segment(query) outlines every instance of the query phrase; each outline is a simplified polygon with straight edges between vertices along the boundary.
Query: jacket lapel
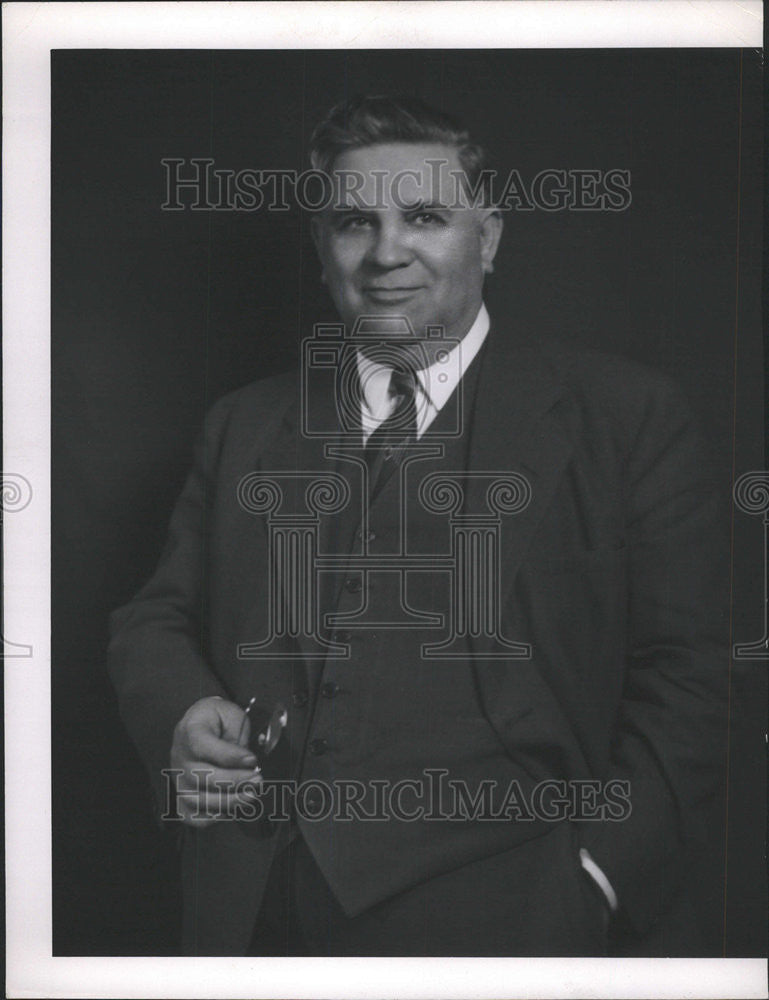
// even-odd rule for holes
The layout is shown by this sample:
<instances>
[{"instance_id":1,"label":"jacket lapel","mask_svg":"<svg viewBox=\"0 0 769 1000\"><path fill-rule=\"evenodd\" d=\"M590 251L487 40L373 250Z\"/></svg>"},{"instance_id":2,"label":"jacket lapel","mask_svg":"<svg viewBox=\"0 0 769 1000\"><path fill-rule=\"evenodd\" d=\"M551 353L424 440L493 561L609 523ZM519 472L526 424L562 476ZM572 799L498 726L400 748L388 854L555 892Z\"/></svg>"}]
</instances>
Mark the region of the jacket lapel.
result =
<instances>
[{"instance_id":1,"label":"jacket lapel","mask_svg":"<svg viewBox=\"0 0 769 1000\"><path fill-rule=\"evenodd\" d=\"M361 471L356 463L338 457L337 452L354 455L359 452L358 429L342 426L337 405L340 393L331 387L328 379L314 379L311 372L306 382L304 394L288 412L282 433L262 459L262 467L265 471L284 470L289 480L289 487L284 489L284 505L281 509L281 515L315 518L317 554L324 555L332 551L334 536L342 523L359 522L360 488ZM346 491L348 498L344 506L322 513L308 505L307 488L313 483L319 484L334 477L339 484L340 496ZM309 669L317 668L322 661L324 647L312 636L301 631L295 640ZM313 574L314 604L317 613L321 603L323 578ZM318 494L321 502L336 492L333 486L324 495ZM322 623L316 613L315 632L323 632ZM284 600L290 600L289 595L283 593Z\"/></svg>"},{"instance_id":2,"label":"jacket lapel","mask_svg":"<svg viewBox=\"0 0 769 1000\"><path fill-rule=\"evenodd\" d=\"M487 492L491 480L512 474L521 477L530 498L525 508L516 513L502 513L500 564L501 568L501 599L508 593L535 529L547 509L572 448L555 411L567 403L557 364L551 363L535 345L528 342L511 345L504 341L504 334L492 330L480 372L471 429L465 511L472 514L495 513L488 507Z\"/></svg>"},{"instance_id":3,"label":"jacket lapel","mask_svg":"<svg viewBox=\"0 0 769 1000\"><path fill-rule=\"evenodd\" d=\"M555 352L552 359L530 341L509 346L498 331L490 342L479 381L468 462L467 513L485 513L489 473L498 473L501 479L510 471L524 477L530 491L529 504L517 514L502 514L499 608L509 601L514 580L537 527L548 508L572 452L565 416L571 404L563 380L566 364ZM556 774L583 775L589 771L562 707L542 675L537 650L532 650L530 658L490 658L495 642L487 636L470 637L472 660L486 714L509 752L522 762L530 758L534 774L543 743L547 743ZM514 642L518 636L504 636Z\"/></svg>"}]
</instances>

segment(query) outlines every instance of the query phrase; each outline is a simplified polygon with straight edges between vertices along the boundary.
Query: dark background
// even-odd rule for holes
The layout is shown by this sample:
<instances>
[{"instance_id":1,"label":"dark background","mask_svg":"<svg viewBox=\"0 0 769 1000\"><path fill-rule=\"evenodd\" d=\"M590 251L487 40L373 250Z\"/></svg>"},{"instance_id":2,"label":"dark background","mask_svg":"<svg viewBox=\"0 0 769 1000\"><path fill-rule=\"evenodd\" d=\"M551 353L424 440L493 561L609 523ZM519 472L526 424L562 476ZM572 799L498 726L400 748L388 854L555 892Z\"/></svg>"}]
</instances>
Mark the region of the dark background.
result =
<instances>
[{"instance_id":1,"label":"dark background","mask_svg":"<svg viewBox=\"0 0 769 1000\"><path fill-rule=\"evenodd\" d=\"M54 954L170 954L177 948L179 899L173 838L156 829L146 776L119 720L105 665L108 612L126 601L152 572L205 410L225 391L292 365L313 322L333 315L320 281L306 218L295 208L288 212L165 212L163 158L213 157L225 169L305 169L309 132L330 104L358 92L413 93L469 123L478 141L490 147L503 174L515 166L526 180L545 167L631 170L632 206L622 213L506 213L503 242L486 296L491 313L511 336L518 322L656 365L679 379L703 422L725 498L723 536L731 540L732 638L743 643L761 638L761 519L729 511L730 484L744 471L764 468L761 327L761 57L757 52L732 50L226 52L222 51L57 51L52 56L53 380L53 676ZM731 664L731 700L718 810L709 839L700 849L700 904L713 956L759 956L766 948L764 833L766 661Z\"/></svg>"}]
</instances>

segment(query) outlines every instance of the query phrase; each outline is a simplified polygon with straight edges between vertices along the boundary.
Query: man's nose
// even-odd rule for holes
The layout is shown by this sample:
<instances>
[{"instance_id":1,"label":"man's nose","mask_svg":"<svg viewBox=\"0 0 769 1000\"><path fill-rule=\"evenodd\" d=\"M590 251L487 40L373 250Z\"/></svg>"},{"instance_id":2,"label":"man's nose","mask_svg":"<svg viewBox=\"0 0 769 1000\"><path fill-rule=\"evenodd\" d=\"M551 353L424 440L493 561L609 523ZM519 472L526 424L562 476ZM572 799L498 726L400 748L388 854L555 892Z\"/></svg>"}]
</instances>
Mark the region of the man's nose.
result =
<instances>
[{"instance_id":1,"label":"man's nose","mask_svg":"<svg viewBox=\"0 0 769 1000\"><path fill-rule=\"evenodd\" d=\"M369 263L385 270L408 265L414 256L408 241L407 235L401 226L385 224L379 227L375 232L369 248L368 257Z\"/></svg>"}]
</instances>

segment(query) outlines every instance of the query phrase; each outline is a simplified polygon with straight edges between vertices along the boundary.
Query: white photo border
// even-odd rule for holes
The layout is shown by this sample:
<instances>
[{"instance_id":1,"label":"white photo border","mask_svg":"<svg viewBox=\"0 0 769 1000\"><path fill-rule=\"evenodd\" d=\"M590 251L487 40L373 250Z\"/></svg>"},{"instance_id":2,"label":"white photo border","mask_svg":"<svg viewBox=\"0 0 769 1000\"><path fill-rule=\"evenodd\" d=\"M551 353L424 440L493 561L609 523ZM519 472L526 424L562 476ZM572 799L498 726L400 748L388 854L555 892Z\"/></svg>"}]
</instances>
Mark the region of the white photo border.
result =
<instances>
[{"instance_id":1,"label":"white photo border","mask_svg":"<svg viewBox=\"0 0 769 1000\"><path fill-rule=\"evenodd\" d=\"M547 2L480 2L14 3L3 6L3 138L4 398L3 502L6 507L6 474L31 487L31 497L5 518L4 596L6 641L16 645L5 656L6 736L7 995L14 997L431 997L693 997L766 997L766 967L762 959L478 959L76 958L51 956L50 516L50 55L52 49L491 48L762 47L762 5L758 0L681 2L677 0L554 0Z\"/></svg>"}]
</instances>

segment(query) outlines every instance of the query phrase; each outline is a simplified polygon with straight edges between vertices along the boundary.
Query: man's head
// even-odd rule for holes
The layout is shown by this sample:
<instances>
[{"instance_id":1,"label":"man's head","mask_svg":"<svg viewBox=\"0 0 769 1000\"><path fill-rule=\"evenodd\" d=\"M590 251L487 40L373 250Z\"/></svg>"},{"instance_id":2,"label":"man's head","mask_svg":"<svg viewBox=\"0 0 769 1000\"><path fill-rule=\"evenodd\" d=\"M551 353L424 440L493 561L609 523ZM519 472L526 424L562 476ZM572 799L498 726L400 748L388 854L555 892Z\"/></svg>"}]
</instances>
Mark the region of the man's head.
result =
<instances>
[{"instance_id":1,"label":"man's head","mask_svg":"<svg viewBox=\"0 0 769 1000\"><path fill-rule=\"evenodd\" d=\"M443 326L446 337L459 338L466 333L480 308L484 274L491 269L501 233L501 217L491 204L487 185L482 184L475 203L466 196L484 176L485 157L480 147L471 142L467 133L446 116L410 98L366 97L334 107L314 131L311 143L312 167L334 176L336 196L332 205L313 219L313 234L329 289L344 322L351 327L359 316L407 316L418 338L424 336L425 326Z\"/></svg>"}]
</instances>

